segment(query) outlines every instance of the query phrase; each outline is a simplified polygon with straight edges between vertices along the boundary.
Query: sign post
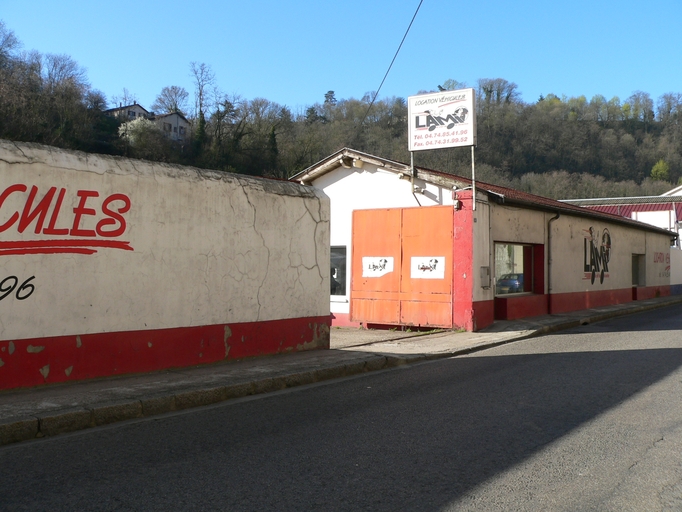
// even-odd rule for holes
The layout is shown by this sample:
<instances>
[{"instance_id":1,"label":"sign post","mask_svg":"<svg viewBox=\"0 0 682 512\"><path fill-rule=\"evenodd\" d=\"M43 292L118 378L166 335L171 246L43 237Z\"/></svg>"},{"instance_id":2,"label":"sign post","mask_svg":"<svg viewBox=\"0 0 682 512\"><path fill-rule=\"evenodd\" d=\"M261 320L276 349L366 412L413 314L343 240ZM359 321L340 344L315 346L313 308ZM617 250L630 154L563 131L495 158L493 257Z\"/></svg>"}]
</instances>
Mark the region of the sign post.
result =
<instances>
[{"instance_id":1,"label":"sign post","mask_svg":"<svg viewBox=\"0 0 682 512\"><path fill-rule=\"evenodd\" d=\"M472 178L473 207L475 211L475 177L474 148L477 141L475 99L475 92L473 88L463 89L408 97L408 148L411 154L415 151L446 148L472 146Z\"/></svg>"}]
</instances>

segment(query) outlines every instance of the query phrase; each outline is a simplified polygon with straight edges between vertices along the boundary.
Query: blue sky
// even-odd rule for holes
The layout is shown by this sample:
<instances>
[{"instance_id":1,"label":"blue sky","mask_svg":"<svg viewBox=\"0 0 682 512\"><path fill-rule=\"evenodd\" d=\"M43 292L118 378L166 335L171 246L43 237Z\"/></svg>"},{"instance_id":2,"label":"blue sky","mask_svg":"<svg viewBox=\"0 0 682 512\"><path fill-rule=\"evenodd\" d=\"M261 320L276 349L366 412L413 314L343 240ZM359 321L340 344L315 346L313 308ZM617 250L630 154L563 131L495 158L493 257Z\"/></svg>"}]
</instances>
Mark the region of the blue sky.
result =
<instances>
[{"instance_id":1,"label":"blue sky","mask_svg":"<svg viewBox=\"0 0 682 512\"><path fill-rule=\"evenodd\" d=\"M91 86L104 92L109 100L128 89L148 109L163 86L178 85L194 92L188 64L193 61L210 65L216 76L217 85L224 93L250 99L261 97L290 107L295 113L322 99L328 90L334 90L337 98L360 98L368 91L376 91L420 0L326 0L289 2L268 0L225 1L209 0L84 1L0 0L0 18L22 43L25 50L68 55L86 69ZM624 99L637 90L648 92L655 101L664 92L682 92L682 40L679 27L682 16L682 0L619 1L480 0L464 2L425 0L379 97L410 96L421 90L434 90L449 77L474 87L478 78L501 78L516 83L524 101L535 102L541 94L591 97L596 94Z\"/></svg>"}]
</instances>

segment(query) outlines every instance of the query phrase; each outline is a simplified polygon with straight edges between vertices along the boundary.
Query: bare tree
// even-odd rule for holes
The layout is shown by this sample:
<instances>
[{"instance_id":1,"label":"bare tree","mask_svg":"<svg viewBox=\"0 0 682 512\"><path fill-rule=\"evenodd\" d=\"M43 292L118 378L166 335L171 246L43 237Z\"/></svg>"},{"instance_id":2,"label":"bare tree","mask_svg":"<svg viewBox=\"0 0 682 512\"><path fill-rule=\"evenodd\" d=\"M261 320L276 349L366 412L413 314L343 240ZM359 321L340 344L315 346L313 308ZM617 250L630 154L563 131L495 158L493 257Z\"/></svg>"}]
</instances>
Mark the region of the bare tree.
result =
<instances>
[{"instance_id":1,"label":"bare tree","mask_svg":"<svg viewBox=\"0 0 682 512\"><path fill-rule=\"evenodd\" d=\"M136 95L128 90L128 89L124 87L121 95L116 95L112 97L112 101L114 105L119 104L119 106L126 106L134 104L138 102Z\"/></svg>"},{"instance_id":2,"label":"bare tree","mask_svg":"<svg viewBox=\"0 0 682 512\"><path fill-rule=\"evenodd\" d=\"M215 75L210 66L203 63L191 62L190 65L190 71L195 83L195 116L198 116L206 110L206 106L209 101L208 94L211 86L213 86L215 82Z\"/></svg>"},{"instance_id":3,"label":"bare tree","mask_svg":"<svg viewBox=\"0 0 682 512\"><path fill-rule=\"evenodd\" d=\"M72 58L64 54L45 54L42 60L43 81L48 91L53 91L60 87L73 87L81 91L85 91L88 87L85 69L77 64Z\"/></svg>"},{"instance_id":4,"label":"bare tree","mask_svg":"<svg viewBox=\"0 0 682 512\"><path fill-rule=\"evenodd\" d=\"M187 110L187 102L189 94L184 88L177 86L171 86L169 87L164 87L161 92L157 97L154 103L151 107L153 111L159 111L162 113L172 113L176 112L184 115Z\"/></svg>"},{"instance_id":5,"label":"bare tree","mask_svg":"<svg viewBox=\"0 0 682 512\"><path fill-rule=\"evenodd\" d=\"M6 27L5 23L0 20L0 66L12 55L12 53L20 48L21 44L12 31Z\"/></svg>"}]
</instances>

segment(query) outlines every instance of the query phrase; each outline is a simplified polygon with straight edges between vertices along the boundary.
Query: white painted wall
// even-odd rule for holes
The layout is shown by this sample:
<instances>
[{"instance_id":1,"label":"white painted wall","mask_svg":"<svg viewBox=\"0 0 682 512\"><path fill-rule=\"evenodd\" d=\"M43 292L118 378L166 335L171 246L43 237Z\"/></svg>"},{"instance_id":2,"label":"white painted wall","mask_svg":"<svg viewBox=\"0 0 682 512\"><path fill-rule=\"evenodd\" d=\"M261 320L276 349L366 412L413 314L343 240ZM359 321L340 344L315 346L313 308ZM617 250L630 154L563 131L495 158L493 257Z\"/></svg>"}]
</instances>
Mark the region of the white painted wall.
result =
<instances>
[{"instance_id":1,"label":"white painted wall","mask_svg":"<svg viewBox=\"0 0 682 512\"><path fill-rule=\"evenodd\" d=\"M676 232L676 220L677 222L676 214L674 209L668 209L670 210L658 211L634 211L631 215L632 219L658 227Z\"/></svg>"},{"instance_id":2,"label":"white painted wall","mask_svg":"<svg viewBox=\"0 0 682 512\"><path fill-rule=\"evenodd\" d=\"M177 113L172 113L165 115L158 115L154 117L154 121L157 125L171 140L182 141L189 138L190 132L190 124L181 116ZM164 131L164 124L170 125L170 131Z\"/></svg>"},{"instance_id":3,"label":"white painted wall","mask_svg":"<svg viewBox=\"0 0 682 512\"><path fill-rule=\"evenodd\" d=\"M35 145L0 140L0 281L16 275L17 287L0 301L0 340L64 335L250 322L329 315L329 200L319 191L298 184L62 150ZM57 187L44 219L37 215L20 233L20 218L34 185L38 189L33 205L34 209L52 187ZM45 243L72 252L72 243L97 251L93 254L12 254L11 241L20 246ZM104 241L122 244L128 242L131 249L92 246ZM61 189L65 194L58 215L53 214ZM24 184L26 191L16 189L8 194L7 188ZM22 301L15 294L27 295L32 285L34 291ZM4 290L15 282L12 278L0 286ZM53 230L67 230L59 234L49 234L50 223ZM33 276L21 291L20 285Z\"/></svg>"}]
</instances>

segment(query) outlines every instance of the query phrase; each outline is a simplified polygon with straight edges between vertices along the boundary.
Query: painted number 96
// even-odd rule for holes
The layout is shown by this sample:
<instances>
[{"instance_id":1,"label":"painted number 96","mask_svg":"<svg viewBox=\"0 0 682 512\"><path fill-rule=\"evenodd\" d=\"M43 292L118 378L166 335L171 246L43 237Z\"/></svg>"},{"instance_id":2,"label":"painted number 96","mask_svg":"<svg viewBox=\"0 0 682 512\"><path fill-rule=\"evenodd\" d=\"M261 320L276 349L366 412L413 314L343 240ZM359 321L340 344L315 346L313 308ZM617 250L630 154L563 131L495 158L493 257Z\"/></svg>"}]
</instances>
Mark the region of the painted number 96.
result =
<instances>
[{"instance_id":1,"label":"painted number 96","mask_svg":"<svg viewBox=\"0 0 682 512\"><path fill-rule=\"evenodd\" d=\"M25 300L32 294L35 288L33 284L29 284L36 276L32 276L24 281L18 288L19 280L16 276L8 276L0 282L0 301L2 300L11 294L16 290L16 294L15 295L17 300Z\"/></svg>"}]
</instances>

